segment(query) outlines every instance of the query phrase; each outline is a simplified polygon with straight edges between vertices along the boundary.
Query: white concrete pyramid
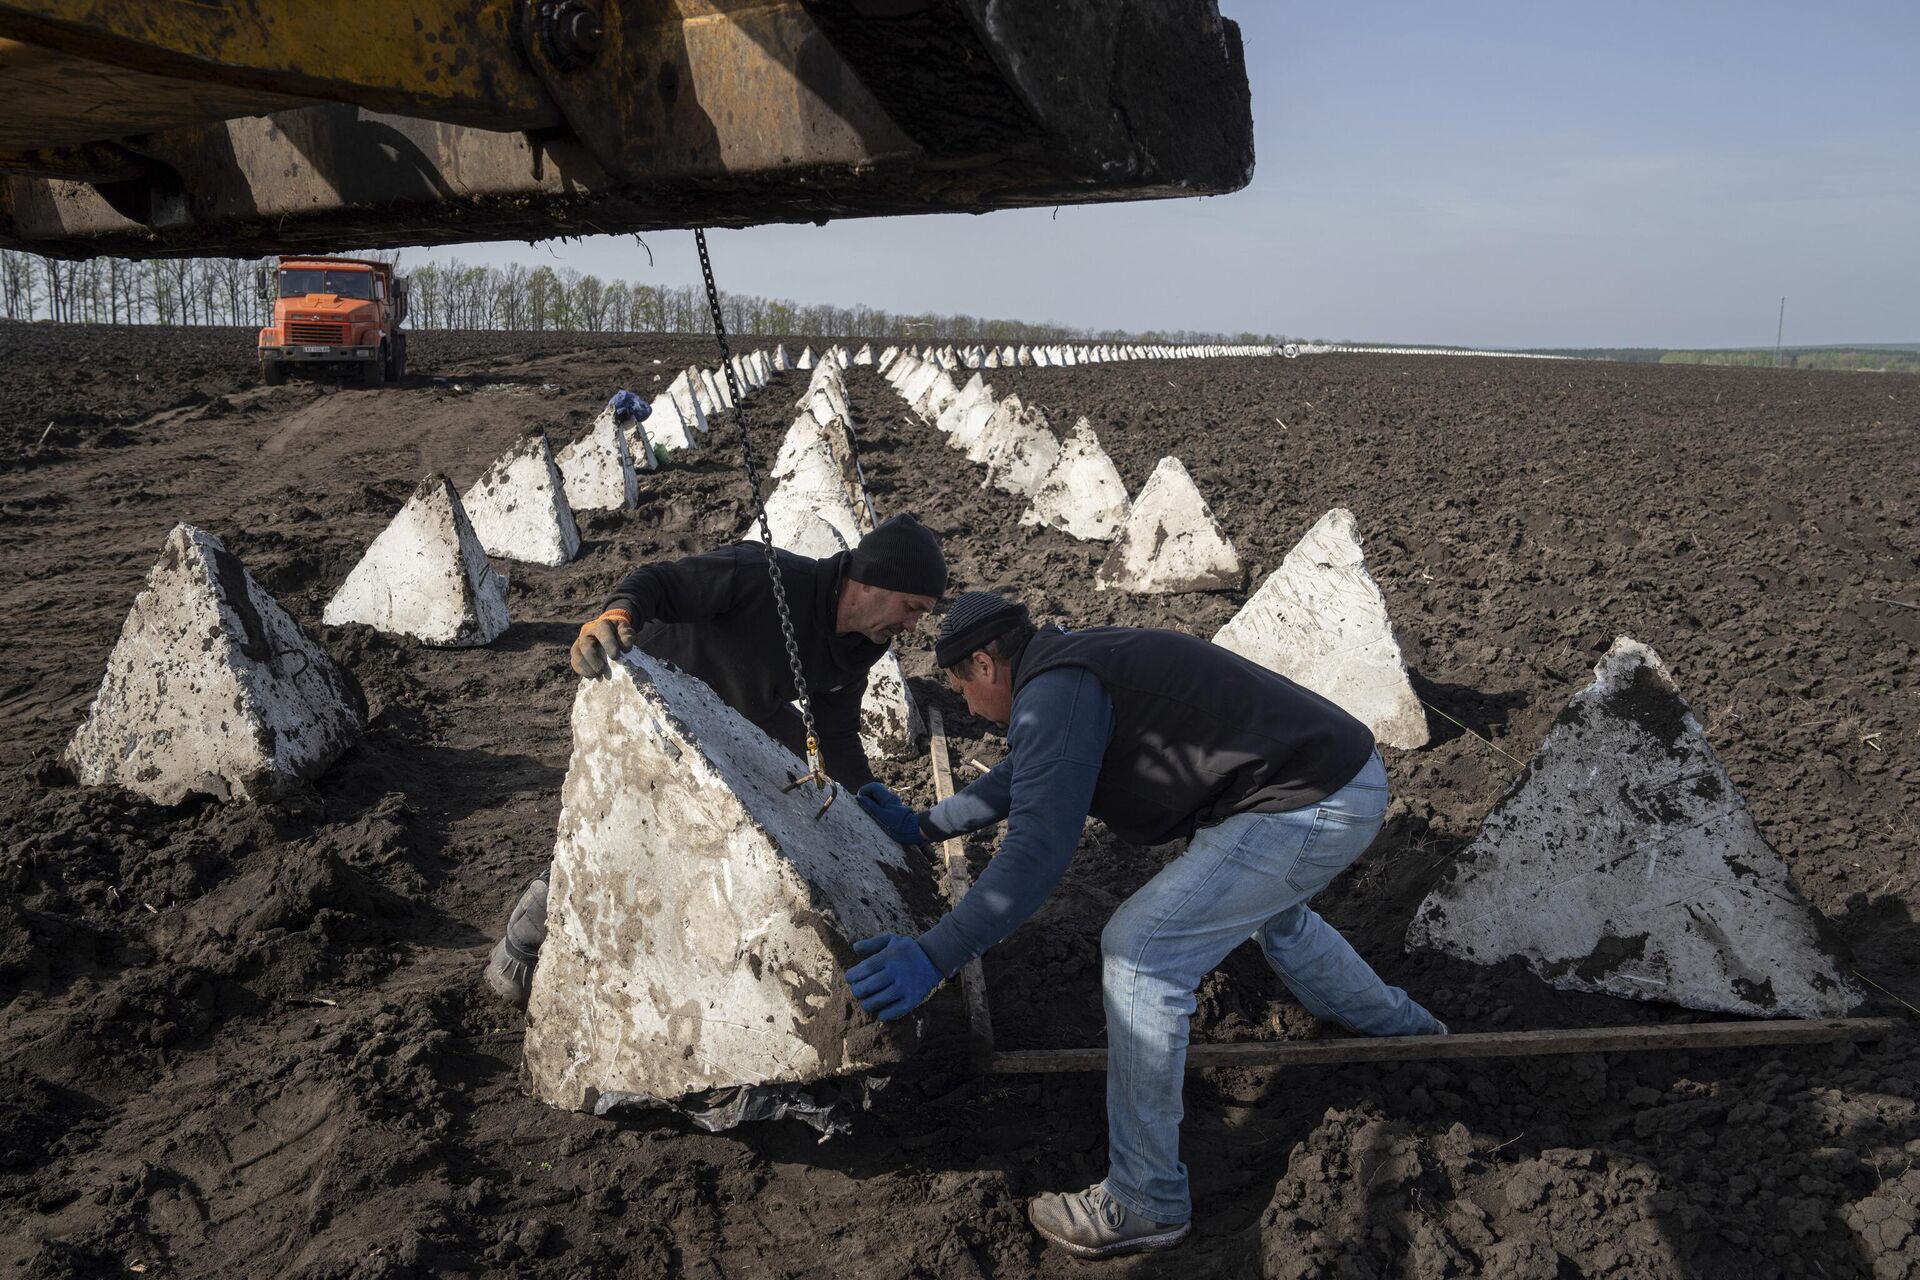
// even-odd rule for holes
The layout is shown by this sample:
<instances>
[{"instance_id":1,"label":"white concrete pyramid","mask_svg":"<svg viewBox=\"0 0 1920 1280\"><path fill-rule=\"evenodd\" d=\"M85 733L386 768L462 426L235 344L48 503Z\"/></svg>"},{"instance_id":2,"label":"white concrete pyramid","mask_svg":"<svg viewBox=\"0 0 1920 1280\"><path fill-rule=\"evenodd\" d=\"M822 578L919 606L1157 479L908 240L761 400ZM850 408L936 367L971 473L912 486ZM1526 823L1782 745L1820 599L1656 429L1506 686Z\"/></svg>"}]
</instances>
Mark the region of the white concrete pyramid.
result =
<instances>
[{"instance_id":1,"label":"white concrete pyramid","mask_svg":"<svg viewBox=\"0 0 1920 1280\"><path fill-rule=\"evenodd\" d=\"M1126 524L1096 576L1097 589L1116 589L1139 594L1162 594L1239 589L1245 573L1232 544L1216 522L1206 501L1178 457L1162 457L1132 504Z\"/></svg>"},{"instance_id":2,"label":"white concrete pyramid","mask_svg":"<svg viewBox=\"0 0 1920 1280\"><path fill-rule=\"evenodd\" d=\"M1668 671L1652 649L1621 636L1597 665L1594 682L1570 700L1527 769L1486 817L1479 836L1420 908L1408 932L1408 946L1432 947L1485 965L1516 957L1553 986L1749 1016L1832 1017L1850 1012L1861 1000L1786 866L1762 835Z\"/></svg>"},{"instance_id":3,"label":"white concrete pyramid","mask_svg":"<svg viewBox=\"0 0 1920 1280\"><path fill-rule=\"evenodd\" d=\"M792 366L783 343L776 346L773 361L773 368L778 371L786 371Z\"/></svg>"},{"instance_id":4,"label":"white concrete pyramid","mask_svg":"<svg viewBox=\"0 0 1920 1280\"><path fill-rule=\"evenodd\" d=\"M817 560L826 559L847 549L858 541L857 517L843 504L819 505L812 493L789 486L777 486L767 499L766 516L772 535L772 546ZM758 518L750 522L742 541L764 542Z\"/></svg>"},{"instance_id":5,"label":"white concrete pyramid","mask_svg":"<svg viewBox=\"0 0 1920 1280\"><path fill-rule=\"evenodd\" d=\"M669 384L667 394L677 406L682 423L704 436L709 430L709 424L697 383L692 370L684 370Z\"/></svg>"},{"instance_id":6,"label":"white concrete pyramid","mask_svg":"<svg viewBox=\"0 0 1920 1280\"><path fill-rule=\"evenodd\" d=\"M505 578L491 567L449 479L434 474L421 482L396 516L376 538L324 609L323 620L328 625L360 623L388 633L409 635L430 645L465 647L487 645L508 627Z\"/></svg>"},{"instance_id":7,"label":"white concrete pyramid","mask_svg":"<svg viewBox=\"0 0 1920 1280\"><path fill-rule=\"evenodd\" d=\"M932 369L932 376L910 404L914 412L927 421L936 421L959 393L950 375L944 368L934 365Z\"/></svg>"},{"instance_id":8,"label":"white concrete pyramid","mask_svg":"<svg viewBox=\"0 0 1920 1280\"><path fill-rule=\"evenodd\" d=\"M1063 443L1054 466L1032 491L1031 503L1020 519L1020 524L1053 527L1081 540L1107 541L1117 536L1127 520L1129 505L1124 485L1114 464L1102 448L1090 423L1083 417L1076 422L1072 435Z\"/></svg>"},{"instance_id":9,"label":"white concrete pyramid","mask_svg":"<svg viewBox=\"0 0 1920 1280\"><path fill-rule=\"evenodd\" d=\"M853 354L852 363L860 365L872 365L874 361L874 354L870 344L864 344Z\"/></svg>"},{"instance_id":10,"label":"white concrete pyramid","mask_svg":"<svg viewBox=\"0 0 1920 1280\"><path fill-rule=\"evenodd\" d=\"M921 711L907 684L897 657L890 649L869 669L867 687L862 698L860 735L869 757L877 756L888 759L906 759L917 755L928 731Z\"/></svg>"},{"instance_id":11,"label":"white concrete pyramid","mask_svg":"<svg viewBox=\"0 0 1920 1280\"><path fill-rule=\"evenodd\" d=\"M966 447L965 452L969 461L983 464L989 462L1003 446L1002 442L1017 428L1025 407L1018 394L1011 394L996 403L984 424Z\"/></svg>"},{"instance_id":12,"label":"white concrete pyramid","mask_svg":"<svg viewBox=\"0 0 1920 1280\"><path fill-rule=\"evenodd\" d=\"M1337 508L1326 513L1292 549L1236 615L1213 638L1213 642L1276 671L1335 703L1366 724L1382 744L1409 749L1425 745L1429 737L1425 712L1411 686L1382 593L1367 571L1353 513Z\"/></svg>"},{"instance_id":13,"label":"white concrete pyramid","mask_svg":"<svg viewBox=\"0 0 1920 1280\"><path fill-rule=\"evenodd\" d=\"M677 454L697 447L699 438L694 427L690 425L681 406L681 402L671 394L664 394L651 402L651 412L645 423L647 433L658 448Z\"/></svg>"},{"instance_id":14,"label":"white concrete pyramid","mask_svg":"<svg viewBox=\"0 0 1920 1280\"><path fill-rule=\"evenodd\" d=\"M613 419L627 446L630 461L636 473L657 471L659 463L653 445L654 420L651 411L644 421L631 415L618 417L610 407L602 411L601 417Z\"/></svg>"},{"instance_id":15,"label":"white concrete pyramid","mask_svg":"<svg viewBox=\"0 0 1920 1280\"><path fill-rule=\"evenodd\" d=\"M854 940L889 931L912 937L937 919L941 904L930 875L844 796L817 818L813 792L780 793L800 763L696 680L634 648L615 663L608 678L579 681L572 717L574 740L552 866L545 941L533 979L524 1056L534 1095L556 1106L598 1111L626 1099L671 1099L717 1087L807 1082L899 1061L915 1048L919 1019L882 1026L860 1010L842 978Z\"/></svg>"},{"instance_id":16,"label":"white concrete pyramid","mask_svg":"<svg viewBox=\"0 0 1920 1280\"><path fill-rule=\"evenodd\" d=\"M589 432L561 450L556 460L563 477L567 499L573 511L632 509L637 503L638 492L634 461L629 449L626 433L609 411L603 411Z\"/></svg>"},{"instance_id":17,"label":"white concrete pyramid","mask_svg":"<svg viewBox=\"0 0 1920 1280\"><path fill-rule=\"evenodd\" d=\"M89 712L66 749L66 760L82 785L120 785L160 804L174 804L195 793L250 800L269 799L317 776L356 741L364 726L365 704L358 686L252 578L243 565L215 536L188 525L175 525L123 625Z\"/></svg>"},{"instance_id":18,"label":"white concrete pyramid","mask_svg":"<svg viewBox=\"0 0 1920 1280\"><path fill-rule=\"evenodd\" d=\"M935 421L936 428L950 436L962 419L975 403L984 397L991 403L992 390L985 382L981 373L975 372L956 395L939 414Z\"/></svg>"},{"instance_id":19,"label":"white concrete pyramid","mask_svg":"<svg viewBox=\"0 0 1920 1280\"><path fill-rule=\"evenodd\" d=\"M1022 408L1017 419L994 436L984 448L982 460L988 469L982 487L992 487L1020 495L1031 495L1058 462L1062 446L1038 405L1027 405Z\"/></svg>"},{"instance_id":20,"label":"white concrete pyramid","mask_svg":"<svg viewBox=\"0 0 1920 1280\"><path fill-rule=\"evenodd\" d=\"M568 564L578 553L582 542L564 490L563 481L544 432L536 430L498 458L462 498L462 505L485 552L489 556L549 566Z\"/></svg>"},{"instance_id":21,"label":"white concrete pyramid","mask_svg":"<svg viewBox=\"0 0 1920 1280\"><path fill-rule=\"evenodd\" d=\"M803 370L814 368L815 360L812 348L809 346L805 348L795 364L795 368Z\"/></svg>"}]
</instances>

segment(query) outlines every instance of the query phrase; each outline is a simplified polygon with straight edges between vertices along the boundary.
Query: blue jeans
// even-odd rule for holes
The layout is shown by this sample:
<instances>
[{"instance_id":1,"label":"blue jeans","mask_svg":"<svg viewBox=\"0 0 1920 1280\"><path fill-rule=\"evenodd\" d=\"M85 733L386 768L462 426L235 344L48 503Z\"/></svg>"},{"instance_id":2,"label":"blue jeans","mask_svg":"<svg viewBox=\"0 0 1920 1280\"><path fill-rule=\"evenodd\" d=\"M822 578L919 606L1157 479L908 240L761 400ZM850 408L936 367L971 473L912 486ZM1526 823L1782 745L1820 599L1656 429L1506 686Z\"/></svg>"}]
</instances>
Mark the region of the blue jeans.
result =
<instances>
[{"instance_id":1,"label":"blue jeans","mask_svg":"<svg viewBox=\"0 0 1920 1280\"><path fill-rule=\"evenodd\" d=\"M1254 936L1281 979L1309 1012L1373 1036L1438 1032L1439 1022L1401 989L1390 986L1306 903L1366 850L1382 824L1388 801L1386 772L1376 753L1349 784L1316 805L1289 812L1238 815L1195 834L1185 852L1121 905L1102 933L1103 989L1108 1035L1109 1194L1129 1211L1164 1224L1191 1217L1188 1175L1177 1151L1186 1053L1197 985L1242 940Z\"/></svg>"}]
</instances>

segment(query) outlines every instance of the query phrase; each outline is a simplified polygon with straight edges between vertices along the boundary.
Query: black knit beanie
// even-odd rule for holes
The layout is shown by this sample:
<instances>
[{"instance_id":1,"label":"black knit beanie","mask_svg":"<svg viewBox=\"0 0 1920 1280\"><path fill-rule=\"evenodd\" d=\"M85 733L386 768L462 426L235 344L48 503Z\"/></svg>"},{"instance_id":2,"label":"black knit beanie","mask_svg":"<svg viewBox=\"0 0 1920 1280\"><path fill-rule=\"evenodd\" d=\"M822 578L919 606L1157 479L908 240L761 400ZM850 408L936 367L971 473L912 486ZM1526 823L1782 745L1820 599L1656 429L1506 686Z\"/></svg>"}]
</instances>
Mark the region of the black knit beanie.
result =
<instances>
[{"instance_id":1,"label":"black knit beanie","mask_svg":"<svg viewBox=\"0 0 1920 1280\"><path fill-rule=\"evenodd\" d=\"M847 574L850 579L887 590L938 598L945 590L948 578L946 563L936 536L909 514L891 516L866 535L849 555Z\"/></svg>"},{"instance_id":2,"label":"black knit beanie","mask_svg":"<svg viewBox=\"0 0 1920 1280\"><path fill-rule=\"evenodd\" d=\"M942 669L951 668L1005 632L1030 621L1030 615L1026 606L993 592L969 592L961 595L944 616L936 643L936 662Z\"/></svg>"}]
</instances>

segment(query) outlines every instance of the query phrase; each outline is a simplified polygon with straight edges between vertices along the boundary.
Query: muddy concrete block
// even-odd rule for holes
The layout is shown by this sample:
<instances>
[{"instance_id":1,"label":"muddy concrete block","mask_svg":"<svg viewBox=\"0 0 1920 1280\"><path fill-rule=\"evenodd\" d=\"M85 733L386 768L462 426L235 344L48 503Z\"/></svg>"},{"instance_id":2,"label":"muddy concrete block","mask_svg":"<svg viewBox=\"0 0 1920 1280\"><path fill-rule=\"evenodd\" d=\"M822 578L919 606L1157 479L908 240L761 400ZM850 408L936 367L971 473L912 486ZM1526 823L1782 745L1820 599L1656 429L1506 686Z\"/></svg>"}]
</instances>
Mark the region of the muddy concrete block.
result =
<instances>
[{"instance_id":1,"label":"muddy concrete block","mask_svg":"<svg viewBox=\"0 0 1920 1280\"><path fill-rule=\"evenodd\" d=\"M1021 406L1018 417L987 442L981 449L988 474L981 487L991 486L1011 493L1030 496L1058 462L1062 446L1038 405Z\"/></svg>"},{"instance_id":2,"label":"muddy concrete block","mask_svg":"<svg viewBox=\"0 0 1920 1280\"><path fill-rule=\"evenodd\" d=\"M1751 1016L1831 1017L1848 1013L1861 1002L1811 905L1760 832L1662 661L1650 648L1621 636L1595 668L1595 681L1569 701L1527 769L1487 816L1479 836L1420 907L1406 937L1409 947L1431 947L1485 965L1516 957L1554 987Z\"/></svg>"},{"instance_id":3,"label":"muddy concrete block","mask_svg":"<svg viewBox=\"0 0 1920 1280\"><path fill-rule=\"evenodd\" d=\"M638 491L634 457L629 448L625 432L610 411L603 411L589 432L560 451L556 460L562 475L567 499L574 512L596 510L629 510L637 505Z\"/></svg>"},{"instance_id":4,"label":"muddy concrete block","mask_svg":"<svg viewBox=\"0 0 1920 1280\"><path fill-rule=\"evenodd\" d=\"M860 734L869 756L878 756L889 759L906 759L917 755L929 732L917 700L913 697L895 653L888 651L869 670L867 687L862 699Z\"/></svg>"},{"instance_id":5,"label":"muddy concrete block","mask_svg":"<svg viewBox=\"0 0 1920 1280\"><path fill-rule=\"evenodd\" d=\"M389 633L409 635L430 645L464 647L487 645L508 627L505 578L493 569L450 481L441 474L425 479L372 544L325 607L322 620L329 625L364 624Z\"/></svg>"},{"instance_id":6,"label":"muddy concrete block","mask_svg":"<svg viewBox=\"0 0 1920 1280\"><path fill-rule=\"evenodd\" d=\"M1057 528L1080 540L1109 541L1118 535L1127 520L1129 505L1125 488L1116 467L1100 445L1093 429L1084 417L1077 421L1072 434L1060 449L1053 467L1033 488L1031 504L1019 519L1021 524Z\"/></svg>"},{"instance_id":7,"label":"muddy concrete block","mask_svg":"<svg viewBox=\"0 0 1920 1280\"><path fill-rule=\"evenodd\" d=\"M1016 429L1025 406L1017 394L1011 394L996 403L982 426L964 450L969 461L986 465L1004 446L1003 441Z\"/></svg>"},{"instance_id":8,"label":"muddy concrete block","mask_svg":"<svg viewBox=\"0 0 1920 1280\"><path fill-rule=\"evenodd\" d=\"M852 363L859 365L873 365L875 360L871 344L862 344L852 357Z\"/></svg>"},{"instance_id":9,"label":"muddy concrete block","mask_svg":"<svg viewBox=\"0 0 1920 1280\"><path fill-rule=\"evenodd\" d=\"M1128 519L1110 554L1096 574L1096 588L1144 594L1164 594L1239 589L1245 574L1232 544L1216 522L1210 508L1178 457L1162 457L1132 504Z\"/></svg>"},{"instance_id":10,"label":"muddy concrete block","mask_svg":"<svg viewBox=\"0 0 1920 1280\"><path fill-rule=\"evenodd\" d=\"M914 412L923 419L930 422L936 421L959 393L948 371L934 364L931 376L917 396L912 399L911 406Z\"/></svg>"},{"instance_id":11,"label":"muddy concrete block","mask_svg":"<svg viewBox=\"0 0 1920 1280\"><path fill-rule=\"evenodd\" d=\"M579 552L581 541L559 470L544 431L534 431L500 457L462 497L462 505L487 556L550 566L568 564Z\"/></svg>"},{"instance_id":12,"label":"muddy concrete block","mask_svg":"<svg viewBox=\"0 0 1920 1280\"><path fill-rule=\"evenodd\" d=\"M174 527L123 625L95 699L66 749L66 760L78 780L87 786L120 785L161 804L175 804L191 793L258 801L272 797L318 775L360 737L366 709L359 687L249 575L241 562L212 534L182 523Z\"/></svg>"},{"instance_id":13,"label":"muddy concrete block","mask_svg":"<svg viewBox=\"0 0 1920 1280\"><path fill-rule=\"evenodd\" d=\"M793 367L802 370L812 369L815 365L815 357L811 347L807 345Z\"/></svg>"},{"instance_id":14,"label":"muddy concrete block","mask_svg":"<svg viewBox=\"0 0 1920 1280\"><path fill-rule=\"evenodd\" d=\"M636 649L615 663L608 678L580 681L572 715L573 753L565 785L548 900L548 935L534 976L524 1055L535 1095L557 1106L589 1110L609 1094L671 1099L717 1087L804 1082L897 1062L914 1048L918 1021L881 1025L861 1012L841 979L855 939L883 932L914 934L931 925L941 908L932 877L844 795L816 821L817 798L808 792L780 793L801 762L725 705L705 685Z\"/></svg>"},{"instance_id":15,"label":"muddy concrete block","mask_svg":"<svg viewBox=\"0 0 1920 1280\"><path fill-rule=\"evenodd\" d=\"M975 374L964 391L942 416L939 425L948 432L949 447L965 450L977 439L996 410L998 403L993 386L984 382L979 374Z\"/></svg>"},{"instance_id":16,"label":"muddy concrete block","mask_svg":"<svg viewBox=\"0 0 1920 1280\"><path fill-rule=\"evenodd\" d=\"M1312 527L1241 609L1213 638L1213 642L1263 665L1329 699L1366 724L1382 744L1409 749L1425 745L1429 737L1425 712L1412 688L1382 593L1368 572L1353 513L1334 508Z\"/></svg>"}]
</instances>

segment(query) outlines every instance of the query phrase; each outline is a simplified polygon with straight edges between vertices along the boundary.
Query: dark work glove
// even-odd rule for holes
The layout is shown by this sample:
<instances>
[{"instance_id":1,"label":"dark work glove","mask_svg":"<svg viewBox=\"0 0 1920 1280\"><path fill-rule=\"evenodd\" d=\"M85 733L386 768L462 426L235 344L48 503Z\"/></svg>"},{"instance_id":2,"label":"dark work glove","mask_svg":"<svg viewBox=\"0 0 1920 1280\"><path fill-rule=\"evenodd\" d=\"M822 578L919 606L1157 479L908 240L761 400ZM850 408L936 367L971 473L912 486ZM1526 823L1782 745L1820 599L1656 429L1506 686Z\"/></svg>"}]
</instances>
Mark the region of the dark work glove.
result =
<instances>
[{"instance_id":1,"label":"dark work glove","mask_svg":"<svg viewBox=\"0 0 1920 1280\"><path fill-rule=\"evenodd\" d=\"M846 971L849 988L868 1013L884 1021L892 1021L905 1017L924 1001L941 982L942 976L915 939L891 934L883 934L854 942L854 953L865 957Z\"/></svg>"},{"instance_id":2,"label":"dark work glove","mask_svg":"<svg viewBox=\"0 0 1920 1280\"><path fill-rule=\"evenodd\" d=\"M862 809L897 843L907 846L916 846L924 844L917 814L903 799L883 784L877 781L868 783L859 789L856 798Z\"/></svg>"}]
</instances>

